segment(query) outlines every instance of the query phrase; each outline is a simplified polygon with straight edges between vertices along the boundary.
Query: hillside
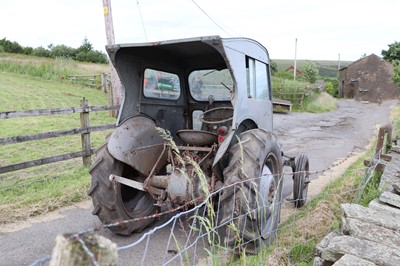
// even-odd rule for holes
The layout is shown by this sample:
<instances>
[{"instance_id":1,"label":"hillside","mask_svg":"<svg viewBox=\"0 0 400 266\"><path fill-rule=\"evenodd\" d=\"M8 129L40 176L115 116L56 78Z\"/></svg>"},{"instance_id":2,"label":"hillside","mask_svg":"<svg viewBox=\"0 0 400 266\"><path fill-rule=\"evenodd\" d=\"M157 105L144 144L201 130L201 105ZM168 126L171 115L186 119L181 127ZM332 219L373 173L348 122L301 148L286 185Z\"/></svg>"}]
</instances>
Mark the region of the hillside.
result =
<instances>
[{"instance_id":1,"label":"hillside","mask_svg":"<svg viewBox=\"0 0 400 266\"><path fill-rule=\"evenodd\" d=\"M84 98L88 100L90 106L103 106L108 104L108 96L100 90L79 85L60 78L70 74L82 75L99 73L108 69L107 65L80 63L71 60L59 59L47 59L29 56L15 55L0 53L0 112L43 109L79 107L80 101ZM0 224L21 220L87 199L86 192L89 186L90 178L87 167L83 166L81 157L71 160L0 174ZM0 153L0 167L78 151L82 149L80 135L68 135L57 138L52 138L1 146ZM69 130L80 127L80 114L76 114L27 117L8 119L0 119L0 138L4 139L21 136L64 130ZM115 119L103 111L90 113L90 125L94 126L115 123ZM91 132L91 148L96 149L104 142L108 131Z\"/></svg>"},{"instance_id":2,"label":"hillside","mask_svg":"<svg viewBox=\"0 0 400 266\"><path fill-rule=\"evenodd\" d=\"M306 62L311 61L315 62L317 65L319 69L319 75L322 77L330 77L334 78L337 77L338 61L330 60L297 60L296 64L298 69L300 70L304 69ZM278 64L278 71L283 71L294 64L294 60L282 59L271 59ZM341 61L340 63L340 67L343 67L348 65L353 62L349 61Z\"/></svg>"}]
</instances>

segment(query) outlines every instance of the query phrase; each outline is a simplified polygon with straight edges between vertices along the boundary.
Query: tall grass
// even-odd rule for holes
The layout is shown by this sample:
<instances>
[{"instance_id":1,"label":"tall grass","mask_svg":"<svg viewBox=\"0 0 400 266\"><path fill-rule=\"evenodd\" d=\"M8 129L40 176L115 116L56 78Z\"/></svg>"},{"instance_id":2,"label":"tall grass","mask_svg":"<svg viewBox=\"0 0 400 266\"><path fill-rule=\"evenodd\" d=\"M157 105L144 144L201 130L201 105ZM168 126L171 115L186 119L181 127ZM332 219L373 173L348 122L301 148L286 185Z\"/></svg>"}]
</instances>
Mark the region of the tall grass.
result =
<instances>
[{"instance_id":1,"label":"tall grass","mask_svg":"<svg viewBox=\"0 0 400 266\"><path fill-rule=\"evenodd\" d=\"M400 137L400 105L399 105L392 109L390 120L392 121L394 128L393 135L393 139Z\"/></svg>"},{"instance_id":2,"label":"tall grass","mask_svg":"<svg viewBox=\"0 0 400 266\"><path fill-rule=\"evenodd\" d=\"M314 99L307 100L302 108L302 111L312 113L319 113L332 111L336 109L337 105L337 100L326 92L321 92L323 93L316 94L316 98Z\"/></svg>"},{"instance_id":3,"label":"tall grass","mask_svg":"<svg viewBox=\"0 0 400 266\"><path fill-rule=\"evenodd\" d=\"M280 99L290 101L292 104L292 111L299 112L305 112L318 113L332 111L336 109L336 99L324 92L321 93L319 90L312 89L309 87L313 86L306 82L285 79L274 77L272 78L273 84L272 90L274 99Z\"/></svg>"},{"instance_id":4,"label":"tall grass","mask_svg":"<svg viewBox=\"0 0 400 266\"><path fill-rule=\"evenodd\" d=\"M84 63L79 63L71 59L61 58L53 59L19 55L15 55L3 53L0 53L0 71L33 76L49 80L60 80L64 79L68 76L73 75L94 74L93 72L99 73L108 71L107 66ZM92 65L94 67L88 67Z\"/></svg>"}]
</instances>

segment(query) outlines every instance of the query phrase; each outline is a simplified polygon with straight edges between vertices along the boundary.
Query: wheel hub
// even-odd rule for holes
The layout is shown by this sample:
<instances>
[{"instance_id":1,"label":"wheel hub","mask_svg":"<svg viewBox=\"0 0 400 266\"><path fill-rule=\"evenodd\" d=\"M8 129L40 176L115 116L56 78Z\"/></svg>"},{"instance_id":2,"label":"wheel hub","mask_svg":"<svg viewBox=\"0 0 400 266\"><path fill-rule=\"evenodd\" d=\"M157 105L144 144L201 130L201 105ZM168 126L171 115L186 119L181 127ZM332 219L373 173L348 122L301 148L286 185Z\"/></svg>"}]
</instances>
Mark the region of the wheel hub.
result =
<instances>
[{"instance_id":1,"label":"wheel hub","mask_svg":"<svg viewBox=\"0 0 400 266\"><path fill-rule=\"evenodd\" d=\"M274 204L275 188L276 188L275 184L275 180L272 173L270 169L265 165L263 168L262 173L260 179L260 184L258 202L259 206L260 224L261 237L266 238L271 232L270 228L271 228L273 223L272 218L273 209L275 205Z\"/></svg>"}]
</instances>

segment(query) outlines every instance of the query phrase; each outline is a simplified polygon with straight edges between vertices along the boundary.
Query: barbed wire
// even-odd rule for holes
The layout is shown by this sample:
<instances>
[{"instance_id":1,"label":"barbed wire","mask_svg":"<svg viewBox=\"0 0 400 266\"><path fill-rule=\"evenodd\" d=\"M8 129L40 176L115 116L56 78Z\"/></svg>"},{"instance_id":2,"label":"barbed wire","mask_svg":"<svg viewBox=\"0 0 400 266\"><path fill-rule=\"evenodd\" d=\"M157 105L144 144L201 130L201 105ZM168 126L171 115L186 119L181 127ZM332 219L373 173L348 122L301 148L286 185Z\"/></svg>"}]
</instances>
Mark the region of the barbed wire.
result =
<instances>
[{"instance_id":1,"label":"barbed wire","mask_svg":"<svg viewBox=\"0 0 400 266\"><path fill-rule=\"evenodd\" d=\"M149 248L151 236L155 235L157 232L170 226L171 231L163 257L163 265L166 265L174 261L178 258L182 258L189 249L194 249L194 255L193 260L197 259L196 253L198 242L206 237L210 232L204 231L201 224L197 219L193 219L192 223L189 227L190 229L182 249L178 251L169 248L174 239L174 234L179 220L185 217L205 216L205 208L201 216L199 214L201 209L205 207L207 203L217 196L220 196L223 191L237 187L247 182L251 182L261 178L265 175L261 177L248 179L225 185L206 196L197 197L184 205L169 210L145 217L136 218L102 225L101 228L108 228L134 222L143 219L150 219L159 218L165 216L169 216L176 212L181 211L174 215L161 225L156 226L145 233L137 240L125 245L117 247L118 251L133 249L146 241L145 248L141 264L144 266ZM73 235L81 244L87 254L91 259L93 265L98 265L94 255L88 248L80 236L90 231L98 231L99 228L92 228L83 230ZM342 173L346 170L332 170L333 166L338 166L351 156L347 156L332 166L324 170L310 171L306 172L310 175L319 175L322 173ZM51 259L50 255L37 260L30 265L34 266L43 265ZM375 169L380 161L380 157L375 162L368 167L355 168L350 171L357 171L369 169ZM338 193L345 194L358 190L358 188L351 188L347 191ZM210 230L214 231L227 224L219 224ZM285 172L281 175L289 176L295 173L289 173ZM329 197L329 194L325 195L317 195L320 197ZM167 255L172 253L174 255L168 259ZM284 204L283 200L277 204ZM195 207L188 209L189 207L195 205ZM249 215L249 213L245 213L241 215ZM339 194L332 194L333 197ZM191 236L194 240L190 241Z\"/></svg>"}]
</instances>

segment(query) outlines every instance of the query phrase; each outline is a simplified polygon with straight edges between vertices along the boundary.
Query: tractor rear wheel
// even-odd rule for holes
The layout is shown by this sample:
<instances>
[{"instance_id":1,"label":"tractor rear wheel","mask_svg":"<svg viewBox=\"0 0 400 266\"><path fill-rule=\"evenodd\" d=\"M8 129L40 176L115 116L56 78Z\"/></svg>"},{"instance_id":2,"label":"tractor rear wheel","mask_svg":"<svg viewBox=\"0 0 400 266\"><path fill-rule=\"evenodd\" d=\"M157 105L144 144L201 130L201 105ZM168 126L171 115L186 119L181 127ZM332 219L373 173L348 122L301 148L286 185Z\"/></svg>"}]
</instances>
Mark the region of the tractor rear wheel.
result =
<instances>
[{"instance_id":1,"label":"tractor rear wheel","mask_svg":"<svg viewBox=\"0 0 400 266\"><path fill-rule=\"evenodd\" d=\"M237 253L244 252L251 254L256 254L264 247L269 244L274 240L279 222L282 197L282 159L280 149L275 139L271 133L260 129L256 129L243 132L240 135L240 141L232 146L229 151L231 158L227 168L224 171L224 184L227 185L239 182L241 183L224 190L220 197L219 214L219 237L222 244L234 249Z\"/></svg>"},{"instance_id":2,"label":"tractor rear wheel","mask_svg":"<svg viewBox=\"0 0 400 266\"><path fill-rule=\"evenodd\" d=\"M111 224L118 223L118 225L110 227L110 230L118 234L125 235L129 235L136 232L140 232L153 222L155 218L147 218L136 221L122 223L122 221L148 216L154 214L159 209L155 205L155 200L151 197L149 193L132 188L119 183L114 183L109 180L110 173L128 178L134 179L135 175L135 171L129 166L115 159L109 152L106 143L98 149L96 161L89 171L92 177L91 184L88 194L92 199L94 209L92 213L98 216L103 224Z\"/></svg>"}]
</instances>

